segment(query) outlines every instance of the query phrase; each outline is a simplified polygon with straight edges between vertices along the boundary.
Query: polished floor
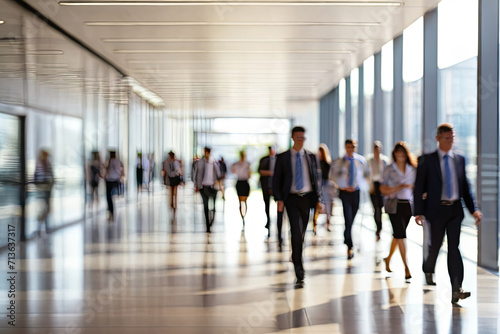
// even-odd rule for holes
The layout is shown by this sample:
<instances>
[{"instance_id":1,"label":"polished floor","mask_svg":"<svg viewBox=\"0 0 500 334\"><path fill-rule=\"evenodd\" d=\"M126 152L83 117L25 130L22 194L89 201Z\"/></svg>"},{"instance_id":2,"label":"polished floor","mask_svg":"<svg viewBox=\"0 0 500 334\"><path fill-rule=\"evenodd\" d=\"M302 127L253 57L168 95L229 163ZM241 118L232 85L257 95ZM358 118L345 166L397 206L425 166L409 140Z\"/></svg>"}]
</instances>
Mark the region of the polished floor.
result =
<instances>
[{"instance_id":1,"label":"polished floor","mask_svg":"<svg viewBox=\"0 0 500 334\"><path fill-rule=\"evenodd\" d=\"M236 333L500 333L498 276L477 267L474 261L466 259L464 288L472 292L472 296L454 307L450 302L451 293L447 271L445 248L438 260L435 287L425 286L420 268L422 259L421 228L412 223L409 228L408 255L412 277L407 283L399 253L392 260L393 273L388 273L380 262L387 254L391 238L391 226L385 216L383 238L377 243L373 232L374 225L369 206L365 204L353 227L356 246L355 258L347 262L342 236L343 226L340 203L335 206L332 232L327 232L322 224L316 237L312 234L311 223L306 237L305 260L306 277L304 288L296 289L288 241L281 253L276 246L275 226L270 240L266 240L265 219L261 194L257 191L251 193L245 231L239 216L237 198L232 187L226 191L226 201L222 201L219 192L214 233L207 235L204 231L201 199L188 187L180 191L178 215L174 220L167 206L167 194L163 191L156 191L153 196L143 193L138 201L127 203L122 199L117 200L118 211L114 222L108 223L105 213L89 214L85 221L40 237L19 245L17 250L16 313L16 327L8 325L7 253L1 252L3 274L0 285L0 333L44 333L49 334L72 333ZM475 255L476 241L473 233L463 233L461 249L471 257ZM324 214L319 220L324 223Z\"/></svg>"}]
</instances>

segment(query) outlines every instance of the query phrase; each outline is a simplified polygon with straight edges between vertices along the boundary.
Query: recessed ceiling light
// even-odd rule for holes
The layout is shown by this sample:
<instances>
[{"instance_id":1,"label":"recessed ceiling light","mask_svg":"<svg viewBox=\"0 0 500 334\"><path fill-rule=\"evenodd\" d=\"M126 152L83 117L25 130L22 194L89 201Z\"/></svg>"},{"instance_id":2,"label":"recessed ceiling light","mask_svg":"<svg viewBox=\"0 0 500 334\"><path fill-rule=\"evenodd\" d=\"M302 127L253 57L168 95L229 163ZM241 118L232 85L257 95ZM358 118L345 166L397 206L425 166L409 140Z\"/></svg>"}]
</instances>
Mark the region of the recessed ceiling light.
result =
<instances>
[{"instance_id":1,"label":"recessed ceiling light","mask_svg":"<svg viewBox=\"0 0 500 334\"><path fill-rule=\"evenodd\" d=\"M6 21L0 20L0 24L4 24L5 22Z\"/></svg>"},{"instance_id":2,"label":"recessed ceiling light","mask_svg":"<svg viewBox=\"0 0 500 334\"><path fill-rule=\"evenodd\" d=\"M377 26L381 24L378 22L218 22L196 21L122 21L92 21L84 23L88 26Z\"/></svg>"},{"instance_id":3,"label":"recessed ceiling light","mask_svg":"<svg viewBox=\"0 0 500 334\"><path fill-rule=\"evenodd\" d=\"M33 50L31 51L27 51L27 54L32 55L63 55L65 51L61 50Z\"/></svg>"},{"instance_id":4,"label":"recessed ceiling light","mask_svg":"<svg viewBox=\"0 0 500 334\"><path fill-rule=\"evenodd\" d=\"M403 3L399 1L339 1L332 0L314 1L281 1L271 0L269 1L232 1L228 2L220 1L60 1L58 5L65 6L364 6L366 7L381 6L400 7Z\"/></svg>"},{"instance_id":5,"label":"recessed ceiling light","mask_svg":"<svg viewBox=\"0 0 500 334\"><path fill-rule=\"evenodd\" d=\"M138 50L130 49L119 49L114 51L114 53L119 54L154 54L177 53L204 53L202 54L213 53L219 54L228 53L233 53L256 54L349 54L353 51L347 50L285 50L281 51L269 50L146 50L136 49Z\"/></svg>"},{"instance_id":6,"label":"recessed ceiling light","mask_svg":"<svg viewBox=\"0 0 500 334\"><path fill-rule=\"evenodd\" d=\"M189 42L233 42L266 43L273 42L271 43L292 42L315 42L338 43L361 43L366 42L369 40L355 39L340 39L318 38L260 38L262 39L254 38L245 39L239 38L102 38L101 41L105 43L167 43L174 42L172 43Z\"/></svg>"}]
</instances>

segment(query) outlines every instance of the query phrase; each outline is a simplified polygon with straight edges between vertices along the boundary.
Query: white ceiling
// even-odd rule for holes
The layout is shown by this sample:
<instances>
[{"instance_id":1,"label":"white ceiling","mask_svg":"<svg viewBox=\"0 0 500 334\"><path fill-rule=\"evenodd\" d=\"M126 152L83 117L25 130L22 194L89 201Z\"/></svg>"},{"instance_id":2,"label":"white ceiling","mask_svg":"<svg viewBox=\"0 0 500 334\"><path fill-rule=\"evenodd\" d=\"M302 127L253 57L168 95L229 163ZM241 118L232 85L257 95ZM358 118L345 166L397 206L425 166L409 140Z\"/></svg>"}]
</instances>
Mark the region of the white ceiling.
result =
<instances>
[{"instance_id":1,"label":"white ceiling","mask_svg":"<svg viewBox=\"0 0 500 334\"><path fill-rule=\"evenodd\" d=\"M341 1L346 5L330 5L337 0L303 1L300 5L291 1L262 1L258 3L221 4L215 5L197 2L182 1L176 5L149 5L63 6L56 0L24 0L30 5L129 75L163 98L167 106L173 108L196 108L246 116L265 115L271 111L293 109L293 105L319 99L355 68L427 11L436 7L439 0L410 0L394 3L400 6L356 6L360 1Z\"/></svg>"}]
</instances>

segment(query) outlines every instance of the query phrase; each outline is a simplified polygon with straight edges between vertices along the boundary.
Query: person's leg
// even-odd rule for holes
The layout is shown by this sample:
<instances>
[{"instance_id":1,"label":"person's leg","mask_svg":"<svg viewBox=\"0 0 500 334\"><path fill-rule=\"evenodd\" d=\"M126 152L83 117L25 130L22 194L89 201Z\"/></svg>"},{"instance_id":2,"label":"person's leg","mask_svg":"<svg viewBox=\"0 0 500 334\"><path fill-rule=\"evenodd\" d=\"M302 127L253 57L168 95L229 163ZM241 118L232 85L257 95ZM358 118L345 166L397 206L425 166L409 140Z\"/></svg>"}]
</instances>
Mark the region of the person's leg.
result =
<instances>
[{"instance_id":1,"label":"person's leg","mask_svg":"<svg viewBox=\"0 0 500 334\"><path fill-rule=\"evenodd\" d=\"M286 201L285 204L289 220L291 233L292 260L294 267L296 276L299 281L304 279L304 276L302 262L303 240L302 235L302 230L300 222L300 210L299 210L296 196L290 195Z\"/></svg>"},{"instance_id":2,"label":"person's leg","mask_svg":"<svg viewBox=\"0 0 500 334\"><path fill-rule=\"evenodd\" d=\"M405 277L408 278L406 279L411 278L411 276L407 262L406 257L406 247L405 240L407 239L397 239L398 243L398 245L402 260L404 264L405 268Z\"/></svg>"},{"instance_id":3,"label":"person's leg","mask_svg":"<svg viewBox=\"0 0 500 334\"><path fill-rule=\"evenodd\" d=\"M392 270L390 268L390 262L393 255L398 245L398 239L397 239L393 237L391 243L389 255L385 258L383 259L385 263L387 273L388 272L392 272Z\"/></svg>"},{"instance_id":4,"label":"person's leg","mask_svg":"<svg viewBox=\"0 0 500 334\"><path fill-rule=\"evenodd\" d=\"M210 229L209 208L209 197L208 192L206 187L199 189L199 191L203 201L204 211L206 227L206 232L209 233L211 232Z\"/></svg>"},{"instance_id":5,"label":"person's leg","mask_svg":"<svg viewBox=\"0 0 500 334\"><path fill-rule=\"evenodd\" d=\"M210 213L209 211L210 217L210 225L211 227L213 223L215 218L216 205L216 201L217 191L214 187L210 187L208 188L209 198L212 203L212 204L210 207Z\"/></svg>"},{"instance_id":6,"label":"person's leg","mask_svg":"<svg viewBox=\"0 0 500 334\"><path fill-rule=\"evenodd\" d=\"M266 187L262 187L263 199L264 199L265 207L265 211L267 219L267 221L265 226L268 230L270 227L270 196L269 189Z\"/></svg>"},{"instance_id":7,"label":"person's leg","mask_svg":"<svg viewBox=\"0 0 500 334\"><path fill-rule=\"evenodd\" d=\"M445 231L444 222L439 219L434 220L436 221L429 222L430 228L430 242L427 246L427 257L423 261L423 272L427 274L435 272L435 267L437 259L442 243L444 236Z\"/></svg>"},{"instance_id":8,"label":"person's leg","mask_svg":"<svg viewBox=\"0 0 500 334\"><path fill-rule=\"evenodd\" d=\"M342 202L344 218L345 222L344 241L345 244L347 245L348 249L352 249L353 246L351 234L352 223L354 218L352 215L353 210L352 208L351 197L349 193L342 191L341 191L339 196Z\"/></svg>"},{"instance_id":9,"label":"person's leg","mask_svg":"<svg viewBox=\"0 0 500 334\"><path fill-rule=\"evenodd\" d=\"M114 212L114 208L112 198L113 182L109 181L106 181L106 196L109 214L110 215L110 219L112 219Z\"/></svg>"},{"instance_id":10,"label":"person's leg","mask_svg":"<svg viewBox=\"0 0 500 334\"><path fill-rule=\"evenodd\" d=\"M448 270L453 291L458 291L462 286L463 279L464 275L464 271L463 262L459 248L460 237L461 229L461 225L463 218L463 214L456 214L451 216L446 227L447 238L448 246ZM457 207L455 212L463 213L463 212L461 207ZM453 209L450 209L451 214Z\"/></svg>"}]
</instances>

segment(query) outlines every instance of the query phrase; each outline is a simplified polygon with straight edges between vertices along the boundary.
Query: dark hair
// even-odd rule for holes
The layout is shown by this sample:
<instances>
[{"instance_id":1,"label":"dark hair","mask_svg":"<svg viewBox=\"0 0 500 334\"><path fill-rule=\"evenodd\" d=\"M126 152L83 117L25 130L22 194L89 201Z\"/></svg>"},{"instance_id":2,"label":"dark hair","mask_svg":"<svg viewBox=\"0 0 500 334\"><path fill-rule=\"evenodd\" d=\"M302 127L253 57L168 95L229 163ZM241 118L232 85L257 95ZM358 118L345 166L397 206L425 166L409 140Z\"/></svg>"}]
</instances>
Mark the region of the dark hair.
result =
<instances>
[{"instance_id":1,"label":"dark hair","mask_svg":"<svg viewBox=\"0 0 500 334\"><path fill-rule=\"evenodd\" d=\"M452 132L454 129L453 125L449 123L443 123L439 125L437 129L437 135L440 135L446 132Z\"/></svg>"},{"instance_id":2,"label":"dark hair","mask_svg":"<svg viewBox=\"0 0 500 334\"><path fill-rule=\"evenodd\" d=\"M242 158L246 155L246 152L243 150L242 149L239 153L241 159Z\"/></svg>"},{"instance_id":3,"label":"dark hair","mask_svg":"<svg viewBox=\"0 0 500 334\"><path fill-rule=\"evenodd\" d=\"M170 158L174 158L175 157L175 153L172 151L171 150L168 154Z\"/></svg>"},{"instance_id":4,"label":"dark hair","mask_svg":"<svg viewBox=\"0 0 500 334\"><path fill-rule=\"evenodd\" d=\"M407 145L404 141L401 141L396 143L393 149L392 154L393 161L396 162L396 160L395 153L399 151L404 151L407 157L406 163L410 164L412 167L416 168L417 166L417 159L410 151Z\"/></svg>"},{"instance_id":5,"label":"dark hair","mask_svg":"<svg viewBox=\"0 0 500 334\"><path fill-rule=\"evenodd\" d=\"M109 151L110 157L110 159L116 158L116 151Z\"/></svg>"},{"instance_id":6,"label":"dark hair","mask_svg":"<svg viewBox=\"0 0 500 334\"><path fill-rule=\"evenodd\" d=\"M345 141L345 145L351 144L355 146L356 146L356 142L352 139L346 139Z\"/></svg>"},{"instance_id":7,"label":"dark hair","mask_svg":"<svg viewBox=\"0 0 500 334\"><path fill-rule=\"evenodd\" d=\"M210 153L211 153L211 148L207 147L204 147L204 151Z\"/></svg>"},{"instance_id":8,"label":"dark hair","mask_svg":"<svg viewBox=\"0 0 500 334\"><path fill-rule=\"evenodd\" d=\"M294 133L299 132L306 132L305 128L301 126L297 126L293 128L292 127L291 134L293 138Z\"/></svg>"}]
</instances>

